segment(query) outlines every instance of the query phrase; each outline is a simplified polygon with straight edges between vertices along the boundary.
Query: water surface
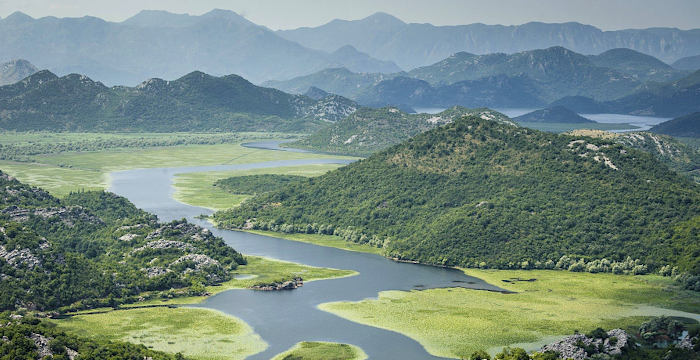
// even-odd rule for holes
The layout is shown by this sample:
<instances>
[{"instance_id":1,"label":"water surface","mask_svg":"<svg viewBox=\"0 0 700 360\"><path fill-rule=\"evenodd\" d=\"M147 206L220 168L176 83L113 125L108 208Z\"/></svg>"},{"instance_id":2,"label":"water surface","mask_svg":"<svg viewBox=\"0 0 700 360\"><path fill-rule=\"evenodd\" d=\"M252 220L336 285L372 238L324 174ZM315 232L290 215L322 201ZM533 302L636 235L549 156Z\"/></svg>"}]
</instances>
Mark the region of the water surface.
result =
<instances>
[{"instance_id":1,"label":"water surface","mask_svg":"<svg viewBox=\"0 0 700 360\"><path fill-rule=\"evenodd\" d=\"M231 290L212 296L197 306L218 310L243 319L270 345L265 351L255 355L250 359L268 359L302 341L328 341L353 344L360 347L373 359L437 359L426 352L416 341L397 333L352 322L318 309L318 304L334 301L357 301L367 298L375 298L380 291L421 289L441 287L461 287L497 291L501 289L456 270L414 264L394 262L378 255L355 252L247 233L212 228L209 223L195 217L201 214L211 214L211 210L183 204L173 199L173 178L175 174L208 171L231 170L327 163L348 164L349 160L329 159L275 161L250 164L171 168L139 169L112 173L111 191L128 198L138 207L155 214L163 221L185 218L192 222L208 228L216 235L221 237L231 246L244 254L262 256L316 266L355 270L359 275L345 278L308 282L297 290L273 292L248 290ZM273 143L247 145L290 151Z\"/></svg>"}]
</instances>

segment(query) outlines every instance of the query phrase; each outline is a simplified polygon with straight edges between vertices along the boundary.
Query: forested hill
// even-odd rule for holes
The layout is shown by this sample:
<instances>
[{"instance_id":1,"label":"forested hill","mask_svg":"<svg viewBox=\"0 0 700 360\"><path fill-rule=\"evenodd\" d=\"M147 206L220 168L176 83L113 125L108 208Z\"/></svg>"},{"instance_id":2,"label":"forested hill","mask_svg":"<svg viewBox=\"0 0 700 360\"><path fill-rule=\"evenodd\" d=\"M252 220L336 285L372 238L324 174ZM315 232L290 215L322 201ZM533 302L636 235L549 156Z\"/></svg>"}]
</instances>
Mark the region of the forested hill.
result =
<instances>
[{"instance_id":1,"label":"forested hill","mask_svg":"<svg viewBox=\"0 0 700 360\"><path fill-rule=\"evenodd\" d=\"M610 271L610 261L620 261L627 257L637 258L651 270L667 264L678 266L683 271L700 273L700 242L697 237L700 220L700 190L696 184L672 171L649 154L607 140L546 133L473 117L467 117L424 133L370 157L324 175L252 198L240 207L216 213L215 220L222 226L232 228L254 228L336 234L349 240L383 247L387 256L435 264L505 268L551 268L565 255L588 260L603 259L593 271Z\"/></svg>"},{"instance_id":2,"label":"forested hill","mask_svg":"<svg viewBox=\"0 0 700 360\"><path fill-rule=\"evenodd\" d=\"M687 137L700 138L700 112L693 113L670 120L657 125L651 128L650 131L658 133L681 137Z\"/></svg>"},{"instance_id":3,"label":"forested hill","mask_svg":"<svg viewBox=\"0 0 700 360\"><path fill-rule=\"evenodd\" d=\"M0 128L10 130L105 131L201 131L206 130L261 131L284 130L304 131L315 128L326 121L336 121L355 111L356 103L338 96L332 96L318 100L298 95L291 95L275 89L259 87L236 75L215 77L199 72L193 72L174 81L151 79L134 88L124 87L107 87L84 76L75 74L59 77L48 71L41 71L11 85L0 87Z\"/></svg>"},{"instance_id":4,"label":"forested hill","mask_svg":"<svg viewBox=\"0 0 700 360\"><path fill-rule=\"evenodd\" d=\"M72 194L60 200L40 189L24 185L0 171L0 311L24 308L40 311L78 309L117 305L151 297L203 294L206 286L231 279L230 271L246 261L242 256L208 231L183 220L165 224L159 223L155 217L138 209L126 199L106 192L84 192Z\"/></svg>"},{"instance_id":5,"label":"forested hill","mask_svg":"<svg viewBox=\"0 0 700 360\"><path fill-rule=\"evenodd\" d=\"M367 108L362 108L348 117L318 131L310 136L288 145L295 147L300 147L325 152L338 153L365 156L404 141L419 133L448 123L459 117L467 115L474 115L485 119L507 123L515 125L508 117L496 111L484 108L480 109L471 109L456 106L437 114L408 114L394 107L389 107L377 109Z\"/></svg>"}]
</instances>

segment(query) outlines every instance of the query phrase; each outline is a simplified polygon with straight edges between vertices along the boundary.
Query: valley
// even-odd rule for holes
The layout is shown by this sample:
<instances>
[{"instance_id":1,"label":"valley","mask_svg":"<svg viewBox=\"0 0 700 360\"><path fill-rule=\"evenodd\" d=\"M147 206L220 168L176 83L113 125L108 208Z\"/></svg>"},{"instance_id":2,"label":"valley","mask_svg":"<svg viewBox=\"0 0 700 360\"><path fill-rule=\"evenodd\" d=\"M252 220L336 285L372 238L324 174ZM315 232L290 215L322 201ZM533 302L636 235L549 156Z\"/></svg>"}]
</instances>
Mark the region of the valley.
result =
<instances>
[{"instance_id":1,"label":"valley","mask_svg":"<svg viewBox=\"0 0 700 360\"><path fill-rule=\"evenodd\" d=\"M590 2L585 0L494 1L324 1L168 1L110 2L33 0L0 2L0 360L700 360L700 29L697 20L700 4L690 0Z\"/></svg>"}]
</instances>

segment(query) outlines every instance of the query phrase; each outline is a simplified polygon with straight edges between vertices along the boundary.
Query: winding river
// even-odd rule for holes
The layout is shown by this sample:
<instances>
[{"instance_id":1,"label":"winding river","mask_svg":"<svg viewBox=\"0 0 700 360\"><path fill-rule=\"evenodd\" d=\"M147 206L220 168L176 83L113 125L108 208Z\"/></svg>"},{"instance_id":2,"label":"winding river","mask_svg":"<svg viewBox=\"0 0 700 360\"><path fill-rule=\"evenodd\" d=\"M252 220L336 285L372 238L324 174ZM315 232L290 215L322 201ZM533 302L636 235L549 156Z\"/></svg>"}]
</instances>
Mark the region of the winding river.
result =
<instances>
[{"instance_id":1,"label":"winding river","mask_svg":"<svg viewBox=\"0 0 700 360\"><path fill-rule=\"evenodd\" d=\"M496 291L500 289L479 279L468 276L457 270L391 261L381 256L350 251L241 232L212 228L208 222L195 218L202 214L211 214L211 210L181 203L173 199L173 178L175 174L210 171L232 170L328 163L347 164L348 160L332 159L308 159L265 162L248 164L171 168L138 169L111 173L111 191L126 197L140 208L155 214L163 221L185 218L194 223L208 228L232 247L245 254L272 258L315 266L356 270L360 275L345 278L308 282L301 288L291 291L268 292L249 290L229 290L211 297L197 306L221 311L245 320L269 345L266 350L250 357L250 359L268 359L302 341L328 341L352 344L360 347L373 359L439 359L428 354L419 343L401 334L352 322L318 309L317 304L335 301L356 301L377 296L378 292L388 290L405 290L447 287L460 287ZM276 142L246 144L251 147L290 151L301 151L293 149L281 149Z\"/></svg>"}]
</instances>

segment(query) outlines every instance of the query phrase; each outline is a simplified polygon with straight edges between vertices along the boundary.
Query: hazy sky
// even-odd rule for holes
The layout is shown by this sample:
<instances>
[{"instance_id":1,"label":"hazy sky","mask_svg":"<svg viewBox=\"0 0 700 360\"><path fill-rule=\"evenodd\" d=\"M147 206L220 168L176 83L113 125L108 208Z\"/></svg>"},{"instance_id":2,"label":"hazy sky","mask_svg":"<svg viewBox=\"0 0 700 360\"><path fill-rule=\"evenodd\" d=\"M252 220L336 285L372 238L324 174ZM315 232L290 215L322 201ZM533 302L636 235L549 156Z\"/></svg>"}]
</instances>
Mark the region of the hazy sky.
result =
<instances>
[{"instance_id":1,"label":"hazy sky","mask_svg":"<svg viewBox=\"0 0 700 360\"><path fill-rule=\"evenodd\" d=\"M0 16L4 18L15 11L22 11L34 17L52 16L71 17L90 15L113 21L121 21L144 9L157 9L180 13L201 14L214 8L229 9L245 16L250 20L273 29L285 29L306 26L317 26L336 18L347 19L359 19L379 11L390 13L407 22L425 22L441 25L468 24L478 22L489 24L520 24L531 21L556 22L575 21L594 25L603 29L642 28L658 26L683 28L700 28L700 0L312 0L102 0L0 0Z\"/></svg>"}]
</instances>

